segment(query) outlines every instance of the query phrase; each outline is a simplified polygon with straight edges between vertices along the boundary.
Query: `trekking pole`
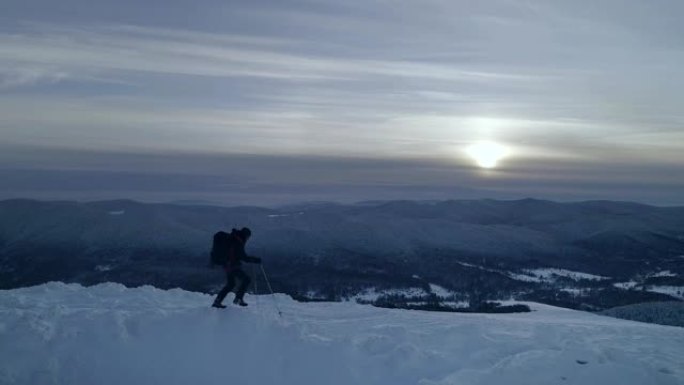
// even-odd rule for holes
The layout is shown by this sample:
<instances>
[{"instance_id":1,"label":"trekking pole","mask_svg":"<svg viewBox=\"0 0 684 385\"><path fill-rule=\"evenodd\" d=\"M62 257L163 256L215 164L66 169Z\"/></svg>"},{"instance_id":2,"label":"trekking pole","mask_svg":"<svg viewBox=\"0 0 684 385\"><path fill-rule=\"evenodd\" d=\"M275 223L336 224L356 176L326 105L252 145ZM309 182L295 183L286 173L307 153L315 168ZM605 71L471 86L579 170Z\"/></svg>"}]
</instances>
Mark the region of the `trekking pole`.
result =
<instances>
[{"instance_id":1,"label":"trekking pole","mask_svg":"<svg viewBox=\"0 0 684 385\"><path fill-rule=\"evenodd\" d=\"M282 313L278 307L274 292L268 279L262 264L261 265L260 264L262 272L270 292L271 292L271 296L273 300L274 305L280 317L282 317Z\"/></svg>"},{"instance_id":2,"label":"trekking pole","mask_svg":"<svg viewBox=\"0 0 684 385\"><path fill-rule=\"evenodd\" d=\"M254 286L253 293L255 297L255 304L257 308L259 307L258 294L258 279L257 272L254 266L252 264L252 273L254 282Z\"/></svg>"}]
</instances>

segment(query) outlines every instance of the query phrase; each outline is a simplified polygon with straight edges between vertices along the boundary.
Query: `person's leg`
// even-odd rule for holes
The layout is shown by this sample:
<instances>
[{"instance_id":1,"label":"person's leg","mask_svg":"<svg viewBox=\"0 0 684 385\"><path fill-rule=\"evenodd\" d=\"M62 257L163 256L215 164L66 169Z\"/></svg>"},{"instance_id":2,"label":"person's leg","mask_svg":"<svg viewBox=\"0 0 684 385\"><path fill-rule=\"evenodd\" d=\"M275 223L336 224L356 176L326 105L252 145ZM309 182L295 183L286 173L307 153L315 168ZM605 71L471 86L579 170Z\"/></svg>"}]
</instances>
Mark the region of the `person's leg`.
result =
<instances>
[{"instance_id":1,"label":"person's leg","mask_svg":"<svg viewBox=\"0 0 684 385\"><path fill-rule=\"evenodd\" d=\"M240 283L237 292L236 290L235 302L242 301L245 293L251 281L249 277L245 272L241 270L237 270L235 273L236 277L240 280Z\"/></svg>"},{"instance_id":2,"label":"person's leg","mask_svg":"<svg viewBox=\"0 0 684 385\"><path fill-rule=\"evenodd\" d=\"M230 291L234 288L235 284L235 275L231 272L227 272L226 275L226 284L221 290L218 294L214 302L214 305L220 305Z\"/></svg>"}]
</instances>

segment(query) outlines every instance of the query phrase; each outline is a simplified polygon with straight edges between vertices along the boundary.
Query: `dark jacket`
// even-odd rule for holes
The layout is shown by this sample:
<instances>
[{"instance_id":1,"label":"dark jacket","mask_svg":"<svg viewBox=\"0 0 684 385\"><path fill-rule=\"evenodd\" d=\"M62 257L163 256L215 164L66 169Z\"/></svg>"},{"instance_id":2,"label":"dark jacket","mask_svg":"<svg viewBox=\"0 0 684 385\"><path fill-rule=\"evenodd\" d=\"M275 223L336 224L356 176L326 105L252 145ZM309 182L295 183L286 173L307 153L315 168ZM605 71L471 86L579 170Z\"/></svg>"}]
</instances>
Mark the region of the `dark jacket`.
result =
<instances>
[{"instance_id":1,"label":"dark jacket","mask_svg":"<svg viewBox=\"0 0 684 385\"><path fill-rule=\"evenodd\" d=\"M226 271L230 271L240 269L242 262L255 263L260 263L262 259L252 256L248 256L245 251L245 242L236 231L230 234L230 247L228 253L228 261L225 267Z\"/></svg>"}]
</instances>

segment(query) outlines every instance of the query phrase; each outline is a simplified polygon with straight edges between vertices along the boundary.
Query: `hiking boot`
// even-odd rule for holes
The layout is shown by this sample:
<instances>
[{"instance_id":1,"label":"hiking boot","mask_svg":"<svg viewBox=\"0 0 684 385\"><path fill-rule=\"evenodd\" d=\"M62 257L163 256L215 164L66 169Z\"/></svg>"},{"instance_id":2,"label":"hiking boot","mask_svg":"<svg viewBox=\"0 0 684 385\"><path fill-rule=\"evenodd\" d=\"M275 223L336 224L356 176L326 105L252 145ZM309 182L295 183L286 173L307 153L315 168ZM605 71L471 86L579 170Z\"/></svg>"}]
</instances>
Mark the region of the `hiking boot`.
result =
<instances>
[{"instance_id":1,"label":"hiking boot","mask_svg":"<svg viewBox=\"0 0 684 385\"><path fill-rule=\"evenodd\" d=\"M240 306L248 306L248 304L241 298L237 298L233 300L233 303Z\"/></svg>"},{"instance_id":2,"label":"hiking boot","mask_svg":"<svg viewBox=\"0 0 684 385\"><path fill-rule=\"evenodd\" d=\"M219 308L225 308L228 306L218 303L214 303L213 302L212 307Z\"/></svg>"}]
</instances>

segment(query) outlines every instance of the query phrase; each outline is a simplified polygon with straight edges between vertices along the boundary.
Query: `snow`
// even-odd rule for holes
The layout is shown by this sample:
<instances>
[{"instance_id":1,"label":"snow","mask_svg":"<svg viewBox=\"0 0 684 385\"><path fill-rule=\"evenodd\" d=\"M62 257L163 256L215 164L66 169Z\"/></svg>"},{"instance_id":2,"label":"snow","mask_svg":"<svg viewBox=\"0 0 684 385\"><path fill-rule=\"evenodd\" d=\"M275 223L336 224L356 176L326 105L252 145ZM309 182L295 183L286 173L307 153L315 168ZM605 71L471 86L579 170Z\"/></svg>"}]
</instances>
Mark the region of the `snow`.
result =
<instances>
[{"instance_id":1,"label":"snow","mask_svg":"<svg viewBox=\"0 0 684 385\"><path fill-rule=\"evenodd\" d=\"M656 272L649 275L649 277L675 277L678 275L668 270L664 270L662 271Z\"/></svg>"},{"instance_id":2,"label":"snow","mask_svg":"<svg viewBox=\"0 0 684 385\"><path fill-rule=\"evenodd\" d=\"M622 289L627 290L635 288L638 284L638 282L632 281L627 281L629 282L624 282L614 283L613 285L614 287Z\"/></svg>"},{"instance_id":3,"label":"snow","mask_svg":"<svg viewBox=\"0 0 684 385\"><path fill-rule=\"evenodd\" d=\"M510 273L507 275L514 279L529 282L553 282L559 277L563 277L572 279L576 281L583 280L602 280L611 279L607 277L581 272L578 272L564 269L554 268L539 268L537 269L524 269L522 274Z\"/></svg>"},{"instance_id":4,"label":"snow","mask_svg":"<svg viewBox=\"0 0 684 385\"><path fill-rule=\"evenodd\" d=\"M97 265L95 268L96 271L100 272L104 272L112 270L113 267L110 265Z\"/></svg>"},{"instance_id":5,"label":"snow","mask_svg":"<svg viewBox=\"0 0 684 385\"><path fill-rule=\"evenodd\" d=\"M583 289L575 288L561 288L560 291L566 292L571 294L576 297L584 294L584 290Z\"/></svg>"},{"instance_id":6,"label":"snow","mask_svg":"<svg viewBox=\"0 0 684 385\"><path fill-rule=\"evenodd\" d=\"M646 288L647 291L659 293L669 295L680 299L684 299L684 286L677 286L655 285L647 285Z\"/></svg>"},{"instance_id":7,"label":"snow","mask_svg":"<svg viewBox=\"0 0 684 385\"><path fill-rule=\"evenodd\" d=\"M614 283L613 286L622 289L626 290L635 289L643 289L650 292L654 292L669 295L676 298L684 299L684 286L655 285L641 285L637 282L633 281L626 282ZM661 275L667 277L670 275ZM650 276L656 276L655 274Z\"/></svg>"},{"instance_id":8,"label":"snow","mask_svg":"<svg viewBox=\"0 0 684 385\"><path fill-rule=\"evenodd\" d=\"M429 286L430 287L430 291L434 294L439 298L447 298L451 296L452 296L452 292L438 285L430 283Z\"/></svg>"},{"instance_id":9,"label":"snow","mask_svg":"<svg viewBox=\"0 0 684 385\"><path fill-rule=\"evenodd\" d=\"M375 301L381 297L386 296L395 296L393 295L402 296L409 298L422 297L429 294L423 289L418 287L410 287L412 288L394 289L385 289L379 290L375 288L370 288L363 291L351 297L351 299L369 302Z\"/></svg>"},{"instance_id":10,"label":"snow","mask_svg":"<svg viewBox=\"0 0 684 385\"><path fill-rule=\"evenodd\" d=\"M469 306L469 302L467 301L441 301L440 304L449 307L456 309L457 308L468 308ZM424 302L420 304L425 304ZM517 302L515 303L519 303L521 302ZM501 301L496 301L499 302Z\"/></svg>"},{"instance_id":11,"label":"snow","mask_svg":"<svg viewBox=\"0 0 684 385\"><path fill-rule=\"evenodd\" d=\"M546 280L553 280L557 276L570 278L574 280L579 280L583 279L588 280L600 280L611 279L608 277L600 276L586 273L573 271L564 269L552 268L540 268L538 269L529 269L524 271L527 273L539 277Z\"/></svg>"},{"instance_id":12,"label":"snow","mask_svg":"<svg viewBox=\"0 0 684 385\"><path fill-rule=\"evenodd\" d=\"M513 279L526 282L537 282L535 283L543 282L543 279L539 277L535 276L526 275L526 274L509 273L508 276Z\"/></svg>"},{"instance_id":13,"label":"snow","mask_svg":"<svg viewBox=\"0 0 684 385\"><path fill-rule=\"evenodd\" d=\"M326 298L325 295L313 290L308 290L304 295L305 298L313 300L322 300Z\"/></svg>"},{"instance_id":14,"label":"snow","mask_svg":"<svg viewBox=\"0 0 684 385\"><path fill-rule=\"evenodd\" d=\"M148 286L130 289L117 284L103 284L87 288L74 284L50 283L44 285L0 292L0 384L11 384L214 384L317 385L378 384L405 385L490 384L566 384L570 385L613 384L629 385L646 384L674 385L684 383L684 329L633 322L532 303L533 312L516 314L466 314L382 309L353 303L298 303L281 294L274 298L247 296L249 308L210 309L213 296L176 289L165 291ZM275 299L284 315L280 318L273 308Z\"/></svg>"},{"instance_id":15,"label":"snow","mask_svg":"<svg viewBox=\"0 0 684 385\"><path fill-rule=\"evenodd\" d=\"M109 215L115 216L119 216L125 214L125 210L117 210L115 211L108 211Z\"/></svg>"},{"instance_id":16,"label":"snow","mask_svg":"<svg viewBox=\"0 0 684 385\"><path fill-rule=\"evenodd\" d=\"M372 302L377 300L382 294L377 291L374 289L367 289L362 292L355 295L350 299L352 299L357 301L361 301Z\"/></svg>"},{"instance_id":17,"label":"snow","mask_svg":"<svg viewBox=\"0 0 684 385\"><path fill-rule=\"evenodd\" d=\"M483 269L481 266L476 265L460 261L456 261L456 263L461 265L465 267L467 267Z\"/></svg>"}]
</instances>

